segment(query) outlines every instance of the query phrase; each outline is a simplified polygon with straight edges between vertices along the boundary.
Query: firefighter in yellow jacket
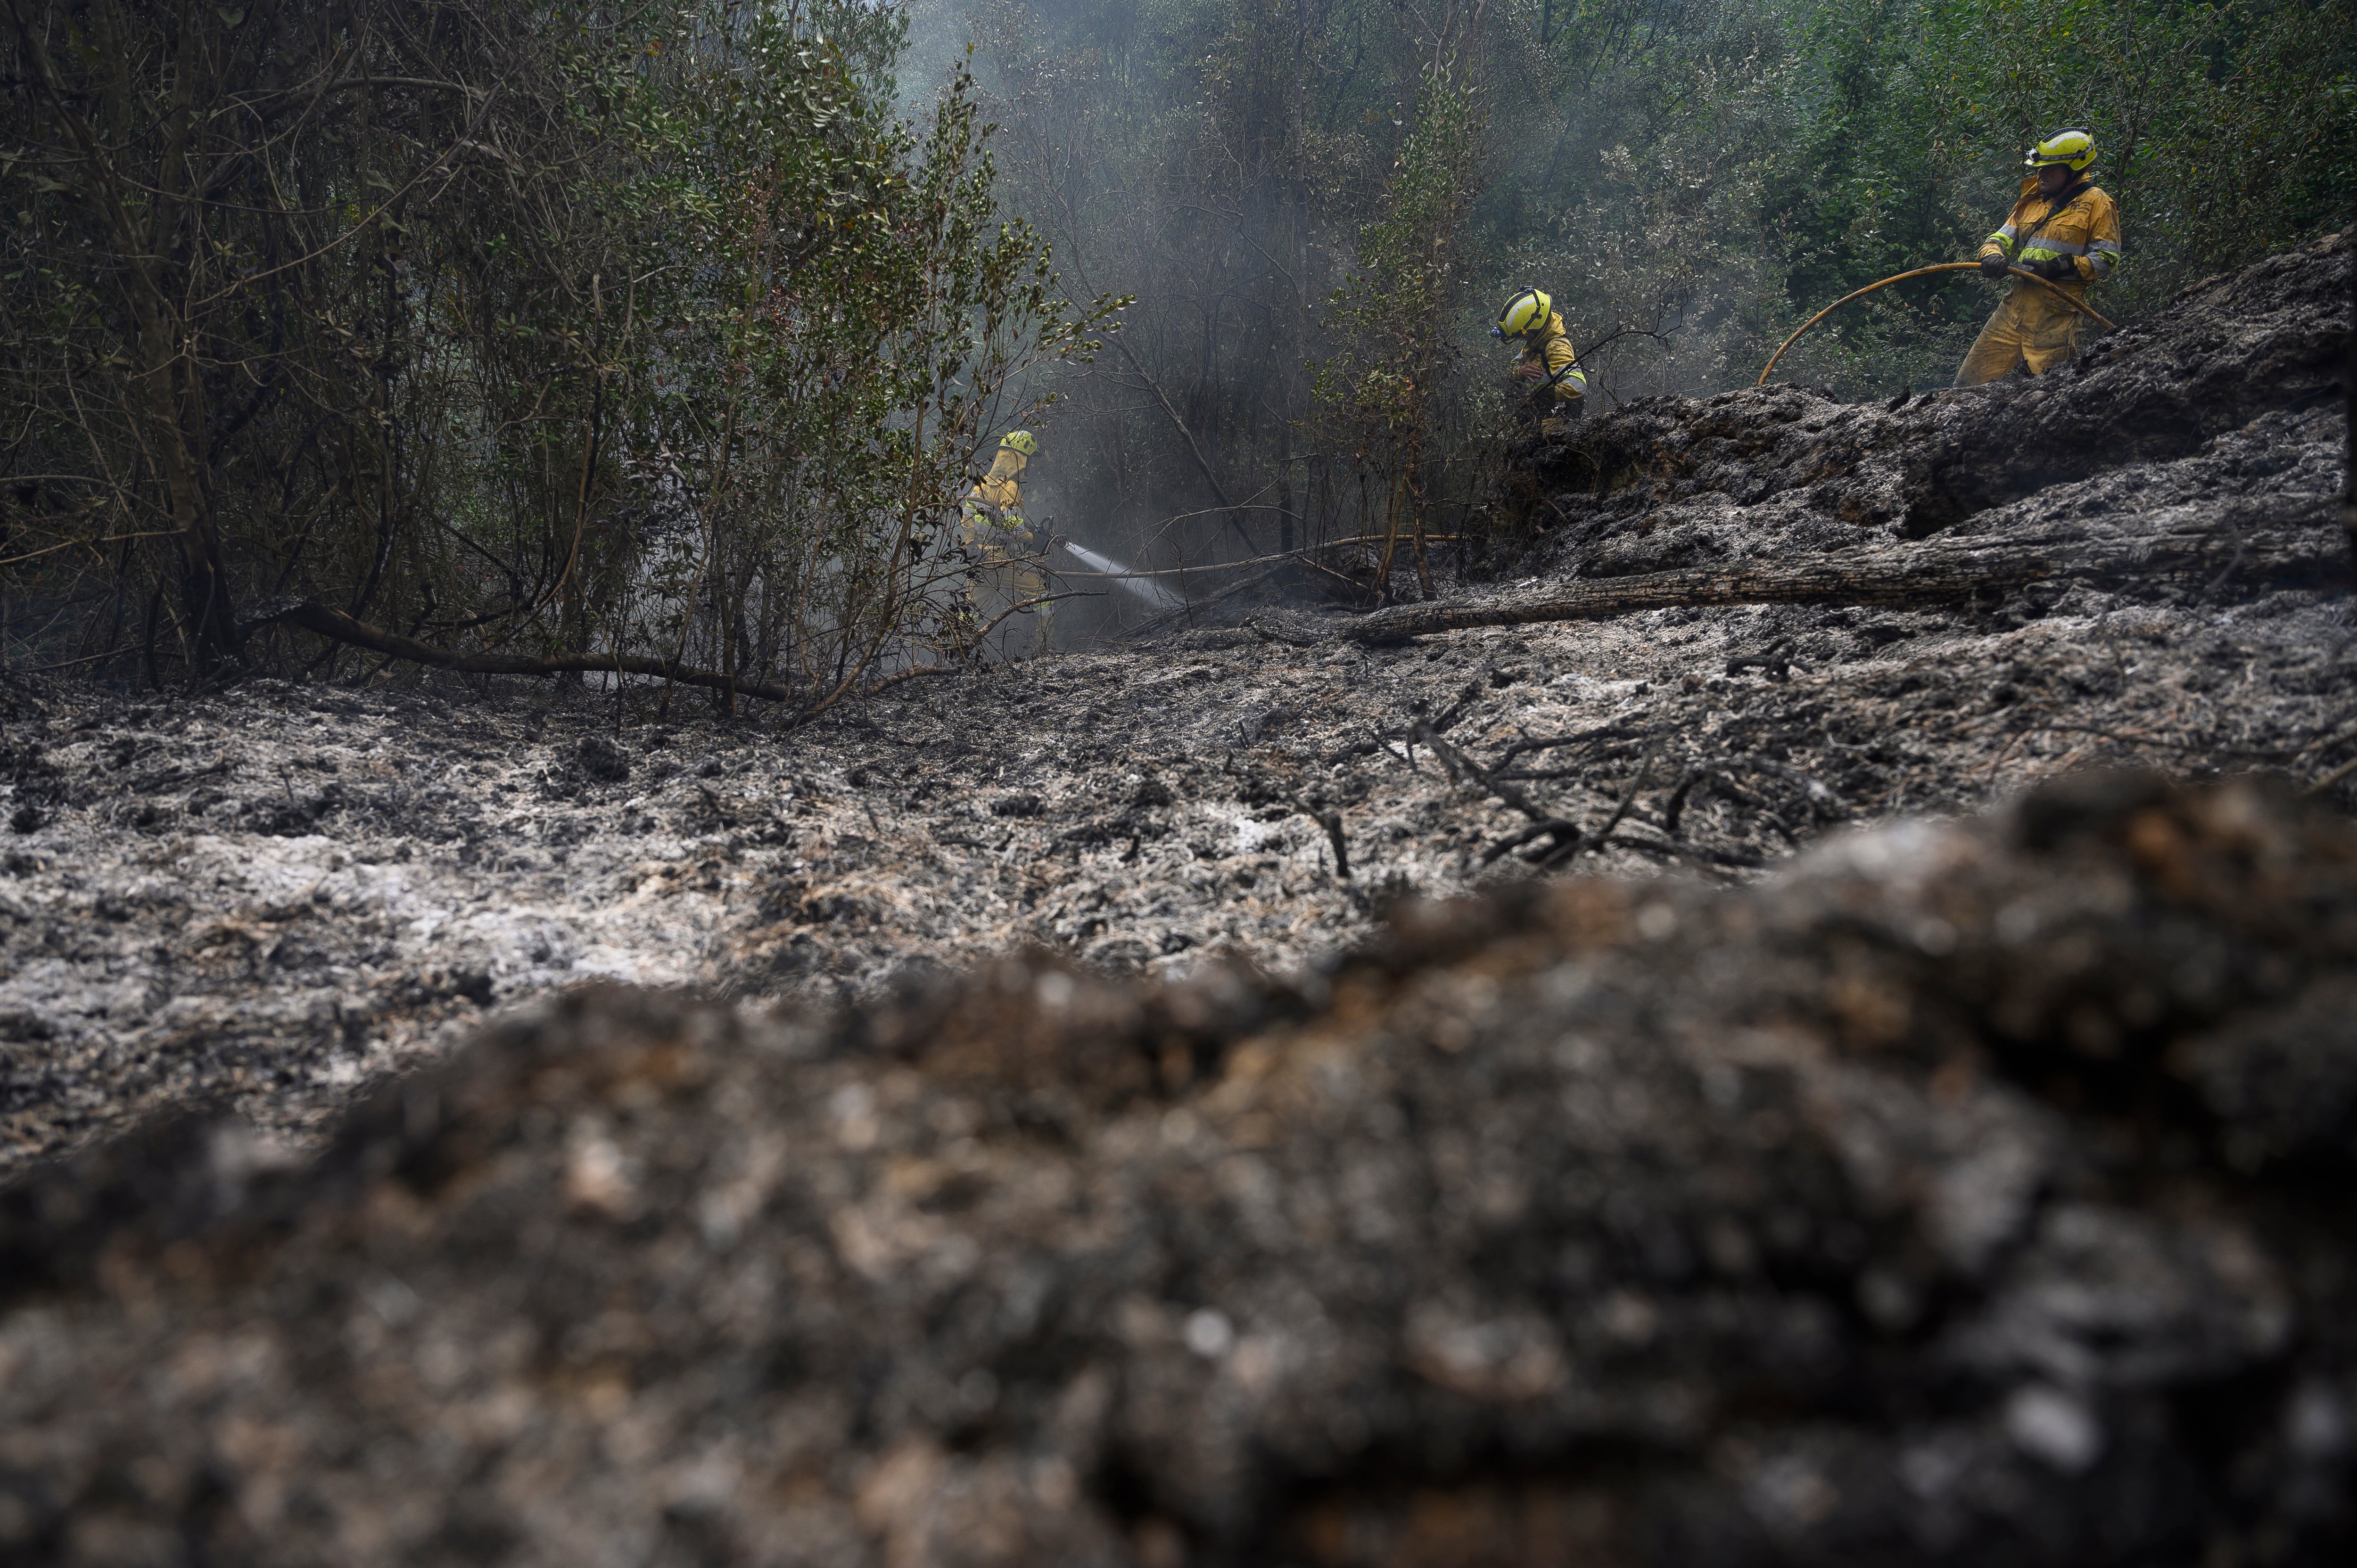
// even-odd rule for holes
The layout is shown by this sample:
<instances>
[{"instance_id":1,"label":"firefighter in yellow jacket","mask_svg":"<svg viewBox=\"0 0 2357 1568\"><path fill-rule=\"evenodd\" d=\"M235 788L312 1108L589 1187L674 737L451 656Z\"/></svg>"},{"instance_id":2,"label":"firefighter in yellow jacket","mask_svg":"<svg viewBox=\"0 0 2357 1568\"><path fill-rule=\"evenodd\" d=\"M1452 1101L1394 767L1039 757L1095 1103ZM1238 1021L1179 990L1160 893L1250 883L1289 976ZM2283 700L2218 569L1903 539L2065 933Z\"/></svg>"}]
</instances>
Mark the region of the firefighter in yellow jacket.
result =
<instances>
[{"instance_id":1,"label":"firefighter in yellow jacket","mask_svg":"<svg viewBox=\"0 0 2357 1568\"><path fill-rule=\"evenodd\" d=\"M2083 299L2088 286L2109 276L2121 259L2121 232L2117 207L2088 174L2096 156L2093 139L2084 129L2064 128L2030 148L2024 166L2033 171L2007 221L1982 242L1977 257L1986 276L2007 278L2008 266L2018 266L2057 283L2074 298ZM2016 276L2010 291L1981 332L1955 378L1955 386L1972 386L1993 381L2025 364L2031 374L2040 374L2073 356L2086 317L2050 288Z\"/></svg>"},{"instance_id":2,"label":"firefighter in yellow jacket","mask_svg":"<svg viewBox=\"0 0 2357 1568\"><path fill-rule=\"evenodd\" d=\"M1512 374L1526 389L1529 402L1541 419L1543 433L1559 435L1580 412L1587 386L1561 314L1554 309L1549 295L1528 286L1513 295L1501 309L1491 333L1494 340L1518 345L1522 354Z\"/></svg>"},{"instance_id":3,"label":"firefighter in yellow jacket","mask_svg":"<svg viewBox=\"0 0 2357 1568\"><path fill-rule=\"evenodd\" d=\"M974 636L1010 606L1044 595L1047 586L1033 557L1043 541L1023 513L1020 479L1039 445L1029 432L1018 429L1003 436L988 473L973 488L962 507L961 541L982 563L968 571L969 626ZM1044 651L1050 644L1052 606L1042 604L1032 611L1036 648Z\"/></svg>"}]
</instances>

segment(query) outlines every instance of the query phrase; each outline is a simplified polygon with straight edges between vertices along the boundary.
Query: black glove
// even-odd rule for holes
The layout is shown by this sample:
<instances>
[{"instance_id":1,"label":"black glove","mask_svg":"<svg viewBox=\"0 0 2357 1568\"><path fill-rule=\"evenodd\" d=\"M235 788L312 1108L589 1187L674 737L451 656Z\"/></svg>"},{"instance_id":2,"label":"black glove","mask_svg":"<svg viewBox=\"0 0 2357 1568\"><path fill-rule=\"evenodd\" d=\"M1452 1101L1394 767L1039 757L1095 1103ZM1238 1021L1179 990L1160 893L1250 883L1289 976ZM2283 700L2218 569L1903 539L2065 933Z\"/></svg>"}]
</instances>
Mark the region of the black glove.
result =
<instances>
[{"instance_id":1,"label":"black glove","mask_svg":"<svg viewBox=\"0 0 2357 1568\"><path fill-rule=\"evenodd\" d=\"M2057 255L2042 259L2034 269L2041 277L2059 282L2076 281L2078 274L2073 260L2067 256Z\"/></svg>"},{"instance_id":2,"label":"black glove","mask_svg":"<svg viewBox=\"0 0 2357 1568\"><path fill-rule=\"evenodd\" d=\"M2007 275L2009 263L2007 257L1999 253L1983 254L1979 259L1979 266L1984 276L1992 279L2001 279Z\"/></svg>"}]
</instances>

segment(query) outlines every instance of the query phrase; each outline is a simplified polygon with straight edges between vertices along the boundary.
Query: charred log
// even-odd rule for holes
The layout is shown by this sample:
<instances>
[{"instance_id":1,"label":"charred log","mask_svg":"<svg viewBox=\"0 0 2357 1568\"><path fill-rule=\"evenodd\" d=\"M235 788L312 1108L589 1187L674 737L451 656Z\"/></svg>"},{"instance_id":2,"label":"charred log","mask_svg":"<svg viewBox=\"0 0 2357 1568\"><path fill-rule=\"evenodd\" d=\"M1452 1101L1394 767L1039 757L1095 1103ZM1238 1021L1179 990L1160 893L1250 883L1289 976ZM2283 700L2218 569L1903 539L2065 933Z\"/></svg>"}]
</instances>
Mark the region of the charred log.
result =
<instances>
[{"instance_id":1,"label":"charred log","mask_svg":"<svg viewBox=\"0 0 2357 1568\"><path fill-rule=\"evenodd\" d=\"M1563 584L1523 596L1394 607L1368 614L1349 624L1348 635L1361 643L1383 644L1454 628L1606 618L1654 609L1760 604L1907 607L1966 602L2050 580L2107 585L2224 565L2218 557L2242 554L2236 570L2261 577L2346 575L2340 543L2320 528L2237 542L2205 531L2091 544L2061 537L1991 538L1895 548L1854 561L1838 554L1789 565L1741 564Z\"/></svg>"},{"instance_id":2,"label":"charred log","mask_svg":"<svg viewBox=\"0 0 2357 1568\"><path fill-rule=\"evenodd\" d=\"M370 650L394 659L455 672L533 676L604 671L663 680L780 703L797 703L806 696L780 684L699 669L672 660L623 654L618 651L544 656L503 653L464 653L373 627L312 599L283 599L266 605L241 624L240 639L273 624L291 625L344 645Z\"/></svg>"}]
</instances>

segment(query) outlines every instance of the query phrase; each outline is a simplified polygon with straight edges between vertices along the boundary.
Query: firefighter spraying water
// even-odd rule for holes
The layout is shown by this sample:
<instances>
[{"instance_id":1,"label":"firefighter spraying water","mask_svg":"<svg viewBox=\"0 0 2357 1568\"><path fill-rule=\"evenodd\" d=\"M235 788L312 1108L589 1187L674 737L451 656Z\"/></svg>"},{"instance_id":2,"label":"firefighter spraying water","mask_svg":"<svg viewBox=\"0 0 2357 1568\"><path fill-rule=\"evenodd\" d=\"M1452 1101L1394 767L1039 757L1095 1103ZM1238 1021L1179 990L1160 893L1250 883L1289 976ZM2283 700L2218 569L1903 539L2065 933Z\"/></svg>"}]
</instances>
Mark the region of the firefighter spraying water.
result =
<instances>
[{"instance_id":1,"label":"firefighter spraying water","mask_svg":"<svg viewBox=\"0 0 2357 1568\"><path fill-rule=\"evenodd\" d=\"M1036 534L1024 511L1019 480L1040 446L1030 431L1016 430L1003 435L988 473L976 482L963 504L959 538L976 561L967 578L966 636L978 637L1008 611L1030 604L1036 607L1028 637L1041 651L1052 646L1052 606L1042 602L1046 586L1037 569Z\"/></svg>"}]
</instances>

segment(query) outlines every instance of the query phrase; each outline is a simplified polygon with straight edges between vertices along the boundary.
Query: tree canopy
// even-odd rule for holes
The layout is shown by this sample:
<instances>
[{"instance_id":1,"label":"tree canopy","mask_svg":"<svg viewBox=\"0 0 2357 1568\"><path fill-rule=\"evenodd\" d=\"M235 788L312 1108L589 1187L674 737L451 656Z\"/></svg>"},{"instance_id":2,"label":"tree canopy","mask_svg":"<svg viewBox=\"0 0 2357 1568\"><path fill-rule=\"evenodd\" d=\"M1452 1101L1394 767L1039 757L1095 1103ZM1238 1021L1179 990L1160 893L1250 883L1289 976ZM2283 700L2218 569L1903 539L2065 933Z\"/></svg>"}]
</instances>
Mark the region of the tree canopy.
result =
<instances>
[{"instance_id":1,"label":"tree canopy","mask_svg":"<svg viewBox=\"0 0 2357 1568\"><path fill-rule=\"evenodd\" d=\"M2061 124L2091 128L2128 250L2102 308L2126 321L2190 281L2345 222L2357 185L2356 0L578 0L518 8L482 0L1 0L0 664L169 684L267 668L358 678L392 657L760 694L804 714L956 646L954 506L997 433L1039 415L1070 524L1144 564L1255 557L1342 537L1382 541L1368 596L1433 591L1426 538L1466 538L1510 419L1488 317L1519 285L1548 289L1584 354L1596 403L1738 386L1805 314L1854 287L1924 262L1965 257L2014 199L2024 145ZM1860 396L1943 383L1991 301L1985 283L1954 275L1882 291L1799 344L1779 371Z\"/></svg>"}]
</instances>

